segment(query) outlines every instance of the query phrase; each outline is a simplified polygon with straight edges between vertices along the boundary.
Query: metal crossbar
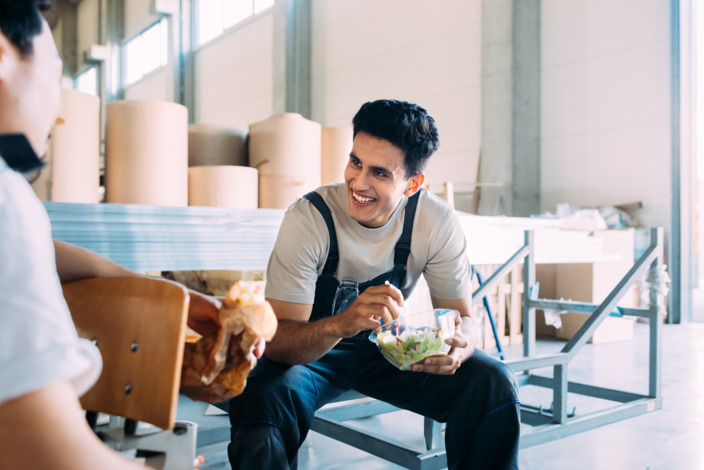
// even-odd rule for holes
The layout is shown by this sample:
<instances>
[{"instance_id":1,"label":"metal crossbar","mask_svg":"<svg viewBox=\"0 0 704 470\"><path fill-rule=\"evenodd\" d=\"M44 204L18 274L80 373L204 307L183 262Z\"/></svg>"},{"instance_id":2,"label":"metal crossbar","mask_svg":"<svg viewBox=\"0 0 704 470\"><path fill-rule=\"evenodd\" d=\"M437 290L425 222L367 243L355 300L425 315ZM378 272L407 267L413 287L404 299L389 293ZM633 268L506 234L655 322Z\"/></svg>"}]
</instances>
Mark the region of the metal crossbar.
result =
<instances>
[{"instance_id":1,"label":"metal crossbar","mask_svg":"<svg viewBox=\"0 0 704 470\"><path fill-rule=\"evenodd\" d=\"M658 270L662 263L662 228L650 230L650 246L599 306L582 302L549 300L537 298L535 287L534 238L532 233L526 232L524 245L509 262L519 263L518 255L524 256L524 289L523 310L524 332L524 358L506 362L517 372L525 373L522 383L548 388L553 390L553 404L550 410L522 405L522 421L533 426L530 430L521 434L521 448L537 445L662 408L661 387L661 352L663 316L658 305L656 287L650 285L650 305L646 308L620 308L616 305L629 288L650 270ZM649 319L649 384L647 393L641 394L568 381L568 366L600 325L613 312L625 315ZM581 327L559 352L542 356L535 356L535 309L552 310L566 310L590 314ZM610 401L618 404L591 413L568 415L567 393L576 394ZM553 378L530 374L531 370L545 367L553 367ZM502 268L511 269L506 263Z\"/></svg>"},{"instance_id":2,"label":"metal crossbar","mask_svg":"<svg viewBox=\"0 0 704 470\"><path fill-rule=\"evenodd\" d=\"M521 386L530 385L552 389L552 405L550 409L528 404L521 404L521 422L531 427L522 431L520 448L530 447L653 411L662 408L661 389L661 342L663 316L658 307L656 287L650 286L650 304L648 308L621 308L616 305L629 288L650 269L657 269L662 263L662 229L658 228L650 231L650 246L601 304L545 299L538 298L535 277L535 237L532 231L525 232L523 245L472 294L473 302L482 298L519 264L523 264L524 293L522 306L524 343L523 357L506 361L519 375ZM606 317L613 313L648 319L650 332L649 355L649 386L647 394L642 394L568 381L568 366ZM325 435L410 469L423 470L445 468L447 464L440 434L440 424L427 419L425 428L427 449L412 449L407 445L348 424L343 421L399 410L384 403L373 401L352 404L330 410L322 409L316 415L312 429ZM542 355L535 354L535 309L552 310L567 310L590 315L584 324L559 352ZM568 411L568 393L615 402L614 406L579 415L574 408ZM531 373L531 370L553 367L553 377L545 377Z\"/></svg>"}]
</instances>

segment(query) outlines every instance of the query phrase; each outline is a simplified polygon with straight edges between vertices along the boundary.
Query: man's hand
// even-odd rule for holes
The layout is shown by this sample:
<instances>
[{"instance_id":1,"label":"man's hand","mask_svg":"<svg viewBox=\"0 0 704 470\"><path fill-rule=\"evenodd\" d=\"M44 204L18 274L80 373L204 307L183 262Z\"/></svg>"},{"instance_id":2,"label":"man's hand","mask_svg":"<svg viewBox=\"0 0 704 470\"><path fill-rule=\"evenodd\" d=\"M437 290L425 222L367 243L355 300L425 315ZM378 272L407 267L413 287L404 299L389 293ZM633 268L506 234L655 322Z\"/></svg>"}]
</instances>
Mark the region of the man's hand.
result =
<instances>
[{"instance_id":1,"label":"man's hand","mask_svg":"<svg viewBox=\"0 0 704 470\"><path fill-rule=\"evenodd\" d=\"M265 350L266 345L266 341L262 338L260 338L252 347L250 351L257 359L261 358Z\"/></svg>"},{"instance_id":2,"label":"man's hand","mask_svg":"<svg viewBox=\"0 0 704 470\"><path fill-rule=\"evenodd\" d=\"M444 375L453 375L463 362L471 356L474 351L477 341L476 329L470 317L457 315L455 322L455 335L445 341L452 347L447 355L433 356L425 359L422 363L418 363L411 366L412 371Z\"/></svg>"},{"instance_id":3,"label":"man's hand","mask_svg":"<svg viewBox=\"0 0 704 470\"><path fill-rule=\"evenodd\" d=\"M205 295L189 289L190 299L187 325L200 334L204 336L214 332L220 327L219 317L219 311L221 307L221 301L214 297Z\"/></svg>"},{"instance_id":4,"label":"man's hand","mask_svg":"<svg viewBox=\"0 0 704 470\"><path fill-rule=\"evenodd\" d=\"M385 323L389 323L399 316L399 307L403 307L403 296L400 290L389 283L381 285L369 287L357 297L355 301L345 310L331 318L340 336L345 338L352 337L362 331L378 328L381 319Z\"/></svg>"}]
</instances>

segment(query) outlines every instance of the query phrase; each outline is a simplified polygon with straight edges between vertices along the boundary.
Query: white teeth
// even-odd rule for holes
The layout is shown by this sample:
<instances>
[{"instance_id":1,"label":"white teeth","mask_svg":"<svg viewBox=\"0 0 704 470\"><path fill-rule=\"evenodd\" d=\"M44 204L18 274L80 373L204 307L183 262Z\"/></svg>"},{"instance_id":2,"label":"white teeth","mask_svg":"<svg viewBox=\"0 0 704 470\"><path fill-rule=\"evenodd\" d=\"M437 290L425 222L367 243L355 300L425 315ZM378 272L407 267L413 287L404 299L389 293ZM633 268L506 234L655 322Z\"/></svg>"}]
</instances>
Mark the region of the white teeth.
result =
<instances>
[{"instance_id":1,"label":"white teeth","mask_svg":"<svg viewBox=\"0 0 704 470\"><path fill-rule=\"evenodd\" d=\"M364 197L357 194L353 192L352 194L353 194L354 199L361 203L365 204L370 203L375 200L373 199L375 198L368 197Z\"/></svg>"}]
</instances>

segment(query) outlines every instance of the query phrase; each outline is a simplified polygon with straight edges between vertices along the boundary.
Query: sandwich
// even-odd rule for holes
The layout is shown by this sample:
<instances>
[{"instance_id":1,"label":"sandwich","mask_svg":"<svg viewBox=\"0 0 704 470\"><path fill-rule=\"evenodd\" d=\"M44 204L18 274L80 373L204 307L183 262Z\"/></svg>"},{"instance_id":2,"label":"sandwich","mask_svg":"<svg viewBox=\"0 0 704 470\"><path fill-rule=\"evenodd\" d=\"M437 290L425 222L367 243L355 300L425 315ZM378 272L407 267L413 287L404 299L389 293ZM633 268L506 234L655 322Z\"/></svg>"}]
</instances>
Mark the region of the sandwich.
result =
<instances>
[{"instance_id":1,"label":"sandwich","mask_svg":"<svg viewBox=\"0 0 704 470\"><path fill-rule=\"evenodd\" d=\"M276 332L277 324L276 316L268 302L264 298L261 283L238 281L229 289L219 312L220 328L215 332L199 338L197 341L185 344L181 383L181 392L193 400L215 403L223 402L242 393L249 373L258 362L253 350L260 340L270 341Z\"/></svg>"}]
</instances>

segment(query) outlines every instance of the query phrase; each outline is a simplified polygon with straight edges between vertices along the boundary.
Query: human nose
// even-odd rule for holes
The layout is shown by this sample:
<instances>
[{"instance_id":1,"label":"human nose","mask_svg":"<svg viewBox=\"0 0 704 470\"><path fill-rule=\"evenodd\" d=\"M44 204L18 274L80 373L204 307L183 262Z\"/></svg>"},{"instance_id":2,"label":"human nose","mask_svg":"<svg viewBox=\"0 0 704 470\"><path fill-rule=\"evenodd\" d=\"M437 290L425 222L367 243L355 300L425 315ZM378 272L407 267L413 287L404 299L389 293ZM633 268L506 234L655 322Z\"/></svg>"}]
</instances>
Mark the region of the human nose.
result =
<instances>
[{"instance_id":1,"label":"human nose","mask_svg":"<svg viewBox=\"0 0 704 470\"><path fill-rule=\"evenodd\" d=\"M353 189L360 191L367 189L371 186L370 184L370 180L368 172L364 170L360 170L353 179Z\"/></svg>"}]
</instances>

